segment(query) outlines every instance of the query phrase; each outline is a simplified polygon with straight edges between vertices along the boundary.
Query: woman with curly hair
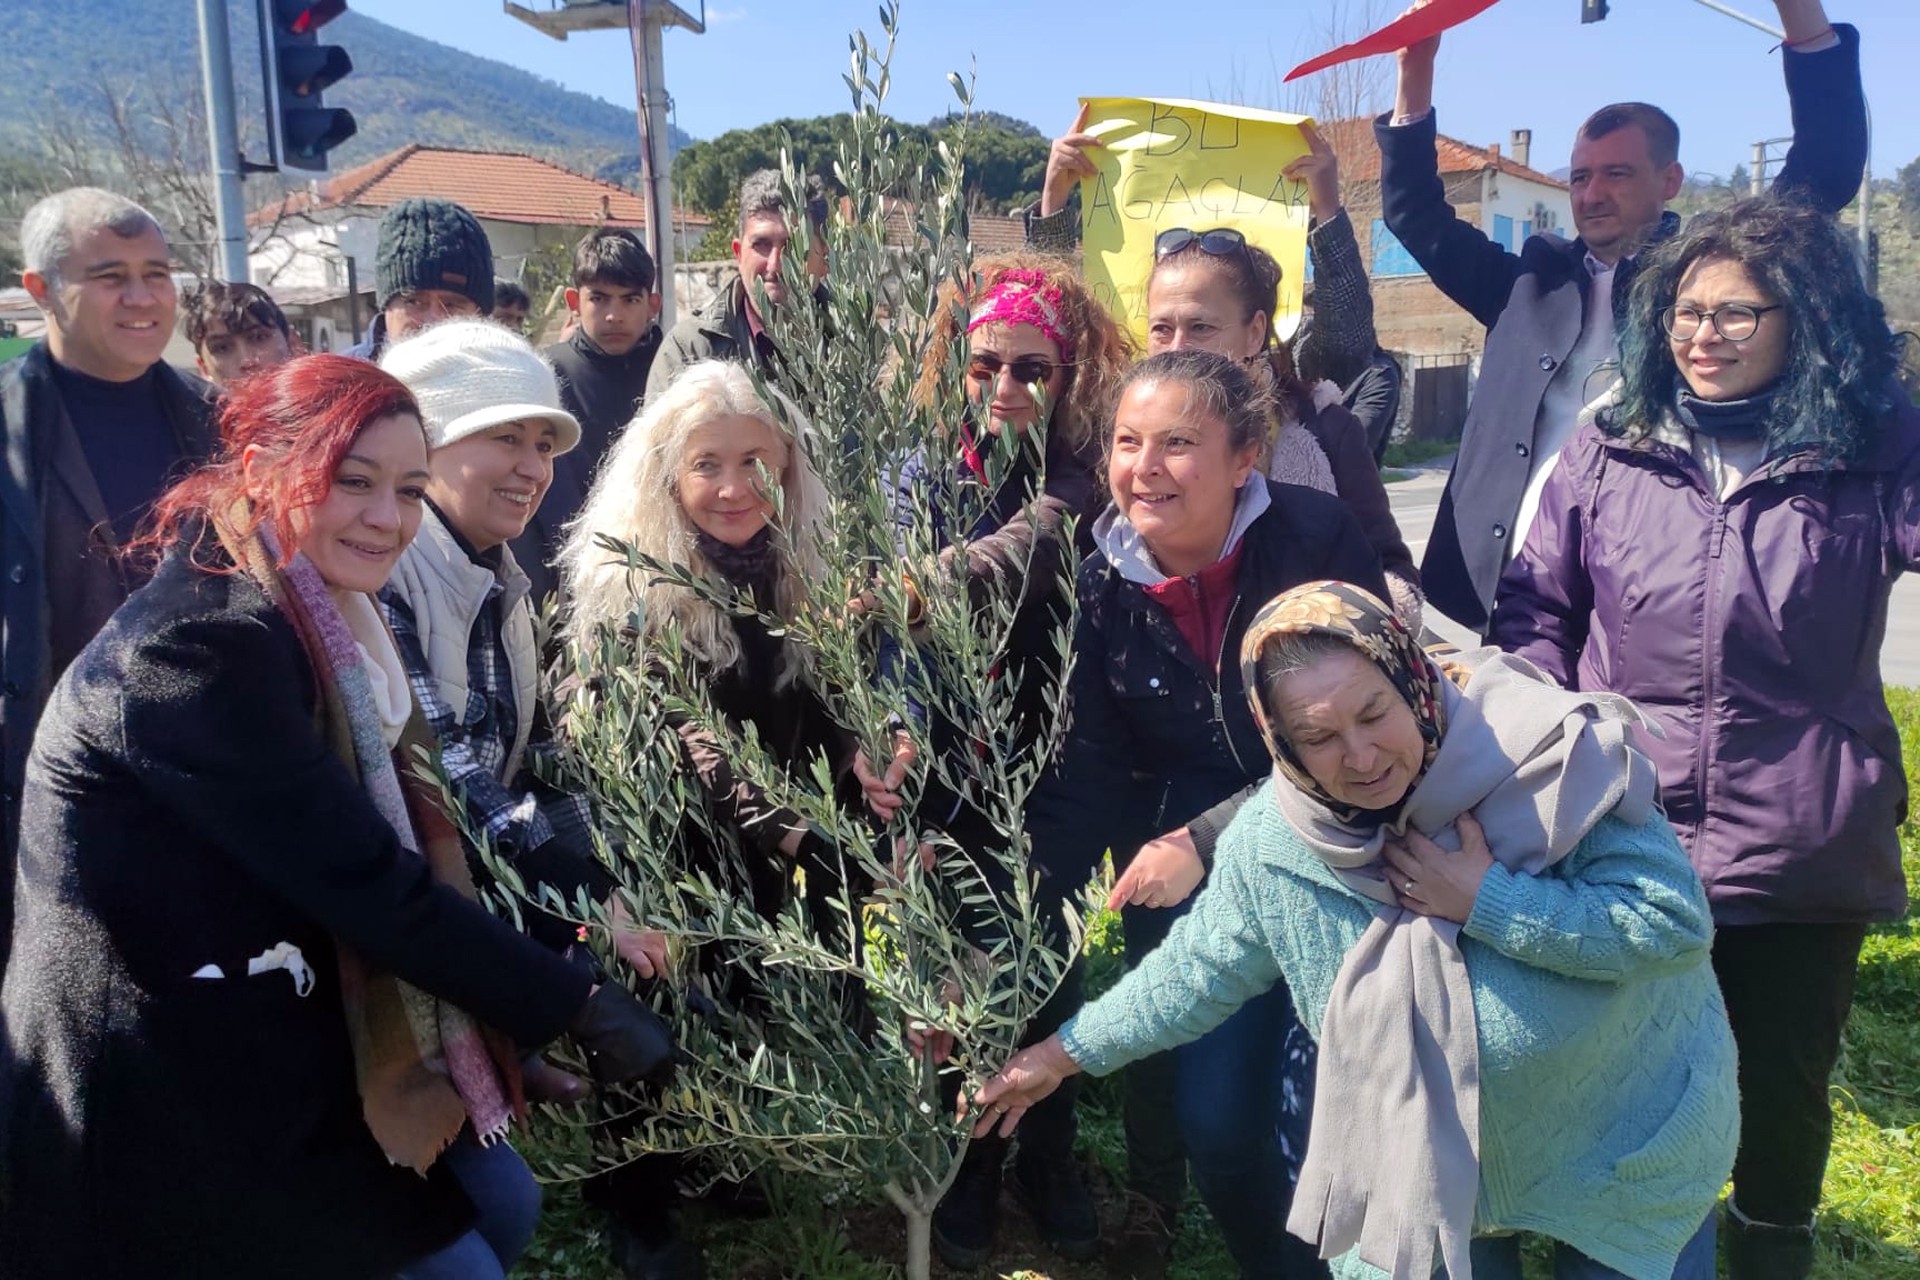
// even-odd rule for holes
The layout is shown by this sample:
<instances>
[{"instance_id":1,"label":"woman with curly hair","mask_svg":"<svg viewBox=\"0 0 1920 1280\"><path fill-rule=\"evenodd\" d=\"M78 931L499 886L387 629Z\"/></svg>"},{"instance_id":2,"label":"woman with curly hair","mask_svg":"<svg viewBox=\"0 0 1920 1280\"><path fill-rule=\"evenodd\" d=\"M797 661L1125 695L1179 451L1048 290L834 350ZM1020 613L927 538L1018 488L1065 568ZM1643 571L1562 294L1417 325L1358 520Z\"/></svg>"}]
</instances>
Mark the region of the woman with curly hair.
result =
<instances>
[{"instance_id":1,"label":"woman with curly hair","mask_svg":"<svg viewBox=\"0 0 1920 1280\"><path fill-rule=\"evenodd\" d=\"M959 576L978 608L997 598L1014 610L1000 678L1014 689L1014 714L993 748L1013 758L1035 750L1047 725L1049 697L1060 685L1059 637L1071 613L1069 538L1088 548L1087 532L1102 498L1098 481L1099 435L1110 413L1115 387L1134 359L1129 338L1082 282L1073 263L1031 251L977 258L970 288L949 284L943 293L919 391L930 402L955 344L965 341L965 405L944 441L922 451L898 469L900 519L908 524L957 510L979 511L970 528L933 530L944 546L942 570ZM1018 1190L1050 1246L1069 1257L1089 1257L1099 1241L1096 1209L1073 1156L1076 1128L1071 1090L1039 1110L1023 1138L1015 1167ZM973 1268L988 1260L996 1228L1006 1144L988 1139L970 1147L957 1180L934 1216L934 1246L950 1267ZM940 784L934 770L917 812L921 827L939 829L986 874L1000 865L990 851L1006 842L994 819L971 800ZM989 729L936 721L926 727L932 750L957 756ZM1036 1039L1048 1034L1080 999L1078 966L1029 1030Z\"/></svg>"},{"instance_id":2,"label":"woman with curly hair","mask_svg":"<svg viewBox=\"0 0 1920 1280\"><path fill-rule=\"evenodd\" d=\"M1831 1139L1827 1084L1851 1001L1866 925L1900 916L1907 901L1896 834L1906 803L1901 751L1878 671L1892 582L1920 559L1920 414L1897 393L1895 345L1880 305L1862 284L1852 247L1827 216L1795 204L1759 198L1699 217L1648 257L1635 284L1622 337L1623 381L1616 398L1580 427L1546 486L1538 520L1502 580L1491 636L1572 689L1621 692L1641 704L1664 732L1646 745L1658 765L1664 803L1707 889L1717 928L1712 955L1739 1048L1743 1137L1727 1208L1730 1273L1741 1280L1806 1277L1812 1265L1814 1217Z\"/></svg>"}]
</instances>

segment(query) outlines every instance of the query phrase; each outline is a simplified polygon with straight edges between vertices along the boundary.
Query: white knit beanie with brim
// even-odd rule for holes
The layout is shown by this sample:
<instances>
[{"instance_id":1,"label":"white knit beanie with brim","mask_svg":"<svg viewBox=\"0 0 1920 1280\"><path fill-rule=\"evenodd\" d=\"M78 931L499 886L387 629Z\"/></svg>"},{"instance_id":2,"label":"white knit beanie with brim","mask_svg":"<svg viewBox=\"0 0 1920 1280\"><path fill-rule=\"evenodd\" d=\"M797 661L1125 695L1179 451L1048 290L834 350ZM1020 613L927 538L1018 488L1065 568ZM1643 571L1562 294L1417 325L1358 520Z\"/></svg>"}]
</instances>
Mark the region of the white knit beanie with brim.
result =
<instances>
[{"instance_id":1,"label":"white knit beanie with brim","mask_svg":"<svg viewBox=\"0 0 1920 1280\"><path fill-rule=\"evenodd\" d=\"M555 428L554 455L570 452L581 440L581 428L574 416L561 407L557 377L549 364L525 339L489 319L455 319L436 324L389 346L379 361L381 368L400 379L419 404L430 448L436 450L459 440L514 421L550 422Z\"/></svg>"}]
</instances>

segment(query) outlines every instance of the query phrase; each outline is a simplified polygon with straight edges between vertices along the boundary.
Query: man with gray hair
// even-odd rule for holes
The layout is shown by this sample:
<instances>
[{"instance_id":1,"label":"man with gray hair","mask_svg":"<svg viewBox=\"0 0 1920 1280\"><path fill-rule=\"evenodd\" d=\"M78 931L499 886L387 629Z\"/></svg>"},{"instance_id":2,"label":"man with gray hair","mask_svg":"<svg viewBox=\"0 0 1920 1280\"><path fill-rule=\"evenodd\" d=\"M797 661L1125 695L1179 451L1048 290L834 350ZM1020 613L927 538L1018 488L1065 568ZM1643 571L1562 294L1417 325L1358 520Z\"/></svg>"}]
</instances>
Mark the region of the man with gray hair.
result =
<instances>
[{"instance_id":1,"label":"man with gray hair","mask_svg":"<svg viewBox=\"0 0 1920 1280\"><path fill-rule=\"evenodd\" d=\"M649 399L670 384L684 367L704 359L751 360L765 371L777 355L756 295L763 291L767 305L780 308L790 300L781 269L791 243L786 200L779 172L766 168L747 176L739 195L740 229L731 246L737 272L701 311L681 319L665 337L646 383ZM809 277L817 283L827 275L825 229L827 206L822 183L811 176L807 183L806 217L810 232L805 266Z\"/></svg>"},{"instance_id":2,"label":"man with gray hair","mask_svg":"<svg viewBox=\"0 0 1920 1280\"><path fill-rule=\"evenodd\" d=\"M47 320L46 337L0 368L0 429L5 435L5 467L0 472L0 804L5 854L0 873L0 958L10 935L12 867L26 757L41 710L59 675L146 575L119 554L166 485L209 457L216 443L210 386L161 362L175 326L177 298L167 237L149 211L109 191L81 186L48 196L29 208L21 224L24 286Z\"/></svg>"}]
</instances>

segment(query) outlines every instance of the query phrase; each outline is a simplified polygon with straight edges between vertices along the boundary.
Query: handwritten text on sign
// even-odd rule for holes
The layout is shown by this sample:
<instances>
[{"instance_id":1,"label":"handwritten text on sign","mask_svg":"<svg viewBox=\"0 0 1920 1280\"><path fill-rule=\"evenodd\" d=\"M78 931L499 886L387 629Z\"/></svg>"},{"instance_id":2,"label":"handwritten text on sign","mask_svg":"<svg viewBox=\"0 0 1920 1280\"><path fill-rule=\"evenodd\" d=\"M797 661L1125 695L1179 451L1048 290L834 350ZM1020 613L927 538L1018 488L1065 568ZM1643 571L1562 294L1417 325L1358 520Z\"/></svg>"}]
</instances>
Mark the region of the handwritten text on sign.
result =
<instances>
[{"instance_id":1,"label":"handwritten text on sign","mask_svg":"<svg viewBox=\"0 0 1920 1280\"><path fill-rule=\"evenodd\" d=\"M1306 257L1308 194L1304 184L1281 175L1286 164L1309 151L1299 126L1309 118L1235 106L1171 99L1091 98L1088 131L1104 144L1086 152L1099 171L1081 182L1085 276L1104 304L1146 344L1145 284L1153 262L1153 240L1160 231L1183 227L1198 231L1231 226L1279 260L1283 274L1275 332L1288 336L1298 325Z\"/></svg>"}]
</instances>

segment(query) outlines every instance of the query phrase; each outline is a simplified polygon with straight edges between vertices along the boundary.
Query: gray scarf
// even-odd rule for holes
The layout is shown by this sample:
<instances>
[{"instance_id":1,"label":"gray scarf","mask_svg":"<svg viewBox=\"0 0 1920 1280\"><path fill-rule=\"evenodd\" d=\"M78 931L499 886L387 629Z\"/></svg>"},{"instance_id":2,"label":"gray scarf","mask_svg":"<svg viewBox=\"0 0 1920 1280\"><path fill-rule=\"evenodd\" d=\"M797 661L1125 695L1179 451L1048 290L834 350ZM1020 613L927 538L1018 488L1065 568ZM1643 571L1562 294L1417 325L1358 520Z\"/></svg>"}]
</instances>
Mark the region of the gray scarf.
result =
<instances>
[{"instance_id":1,"label":"gray scarf","mask_svg":"<svg viewBox=\"0 0 1920 1280\"><path fill-rule=\"evenodd\" d=\"M1562 691L1523 658L1482 649L1461 659L1472 673L1463 690L1442 681L1446 731L1437 753L1394 822L1369 829L1344 823L1279 773L1272 786L1281 811L1310 849L1351 889L1377 903L1375 919L1346 957L1329 996L1321 1033L1311 1138L1287 1228L1332 1259L1358 1246L1360 1258L1395 1277L1429 1277L1437 1251L1454 1280L1472 1280L1468 1247L1479 1190L1479 1062L1472 988L1458 942L1460 925L1402 910L1385 880L1380 846L1410 828L1457 852L1456 818L1470 811L1483 827L1493 857L1509 871L1537 876L1561 860L1609 812L1636 826L1653 812L1657 781L1651 761L1629 741L1631 725L1652 726L1628 701L1615 695Z\"/></svg>"}]
</instances>

